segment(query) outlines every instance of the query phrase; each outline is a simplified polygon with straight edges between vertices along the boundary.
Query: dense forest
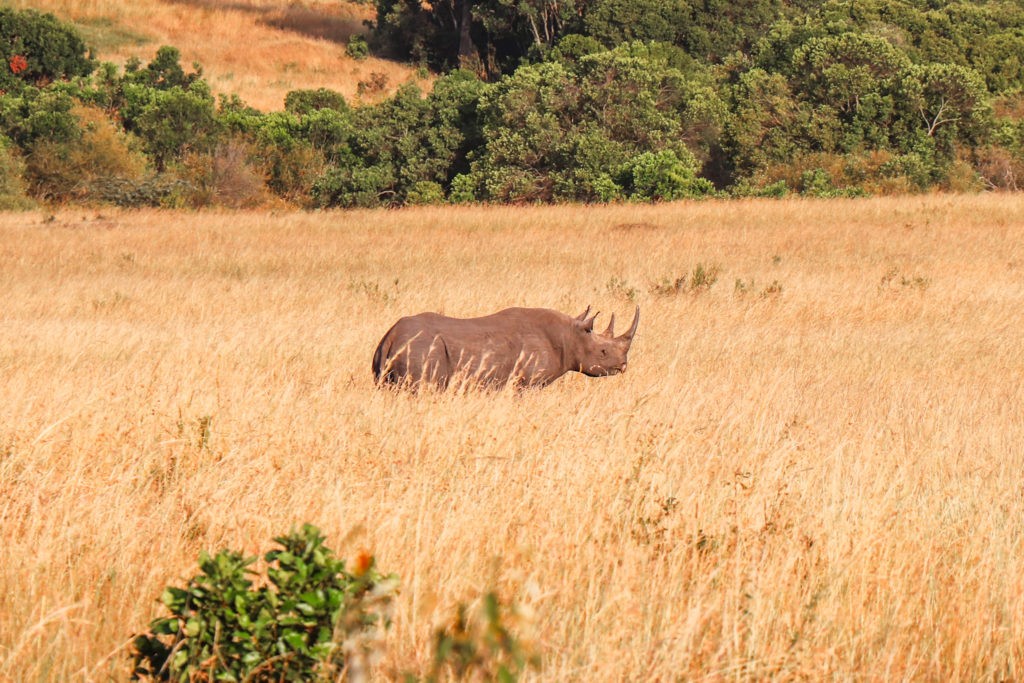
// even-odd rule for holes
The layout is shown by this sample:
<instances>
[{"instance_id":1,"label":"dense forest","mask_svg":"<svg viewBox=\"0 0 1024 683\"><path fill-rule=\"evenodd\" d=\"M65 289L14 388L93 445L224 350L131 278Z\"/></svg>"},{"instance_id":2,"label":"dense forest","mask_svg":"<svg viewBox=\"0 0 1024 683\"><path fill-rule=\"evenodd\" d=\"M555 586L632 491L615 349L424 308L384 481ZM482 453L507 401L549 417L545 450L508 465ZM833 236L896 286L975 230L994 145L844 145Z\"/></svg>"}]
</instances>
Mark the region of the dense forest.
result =
<instances>
[{"instance_id":1,"label":"dense forest","mask_svg":"<svg viewBox=\"0 0 1024 683\"><path fill-rule=\"evenodd\" d=\"M1024 175L1024 1L946 2L939 0L453 0L376 0L376 18L367 36L355 36L348 45L351 56L372 53L419 64L439 74L428 93L411 84L375 103L352 103L330 90L293 90L283 111L259 112L235 96L214 97L199 64L185 69L175 47L162 47L149 62L99 63L73 26L34 11L0 10L0 208L18 208L40 202L112 203L125 206L252 206L279 203L307 207L365 207L450 202L583 202L668 200L712 196L851 196L941 190L1020 189Z\"/></svg>"}]
</instances>

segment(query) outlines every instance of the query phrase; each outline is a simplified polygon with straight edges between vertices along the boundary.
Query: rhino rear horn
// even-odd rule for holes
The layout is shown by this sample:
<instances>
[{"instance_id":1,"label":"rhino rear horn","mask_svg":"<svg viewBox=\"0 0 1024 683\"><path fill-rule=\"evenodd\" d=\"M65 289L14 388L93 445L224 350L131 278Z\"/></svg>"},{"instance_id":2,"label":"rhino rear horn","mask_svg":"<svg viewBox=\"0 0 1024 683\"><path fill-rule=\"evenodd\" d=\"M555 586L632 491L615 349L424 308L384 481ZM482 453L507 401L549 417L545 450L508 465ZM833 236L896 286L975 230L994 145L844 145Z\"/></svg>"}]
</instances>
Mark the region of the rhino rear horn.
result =
<instances>
[{"instance_id":1,"label":"rhino rear horn","mask_svg":"<svg viewBox=\"0 0 1024 683\"><path fill-rule=\"evenodd\" d=\"M620 337L619 338L627 341L631 341L636 331L638 325L639 317L639 306L636 307L635 315L633 321L629 330Z\"/></svg>"},{"instance_id":2,"label":"rhino rear horn","mask_svg":"<svg viewBox=\"0 0 1024 683\"><path fill-rule=\"evenodd\" d=\"M612 313L610 319L609 325L604 333L604 336L610 337L614 336L615 313Z\"/></svg>"}]
</instances>

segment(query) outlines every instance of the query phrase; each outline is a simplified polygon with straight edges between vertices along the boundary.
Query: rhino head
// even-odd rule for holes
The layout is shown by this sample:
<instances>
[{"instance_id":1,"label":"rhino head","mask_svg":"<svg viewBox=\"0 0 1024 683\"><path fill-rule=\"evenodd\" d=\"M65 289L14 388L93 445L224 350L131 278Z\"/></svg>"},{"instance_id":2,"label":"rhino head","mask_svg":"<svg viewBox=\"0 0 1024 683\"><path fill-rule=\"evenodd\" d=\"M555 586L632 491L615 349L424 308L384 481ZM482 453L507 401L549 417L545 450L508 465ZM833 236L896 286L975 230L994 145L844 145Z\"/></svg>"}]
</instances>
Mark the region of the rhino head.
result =
<instances>
[{"instance_id":1,"label":"rhino head","mask_svg":"<svg viewBox=\"0 0 1024 683\"><path fill-rule=\"evenodd\" d=\"M594 333L593 328L598 314L588 317L591 308L589 307L572 321L577 332L575 336L579 343L576 352L576 369L580 372L592 377L614 375L626 371L627 357L639 320L639 307L637 307L632 324L626 332L617 338L614 334L615 317L612 313L607 329L602 333Z\"/></svg>"}]
</instances>

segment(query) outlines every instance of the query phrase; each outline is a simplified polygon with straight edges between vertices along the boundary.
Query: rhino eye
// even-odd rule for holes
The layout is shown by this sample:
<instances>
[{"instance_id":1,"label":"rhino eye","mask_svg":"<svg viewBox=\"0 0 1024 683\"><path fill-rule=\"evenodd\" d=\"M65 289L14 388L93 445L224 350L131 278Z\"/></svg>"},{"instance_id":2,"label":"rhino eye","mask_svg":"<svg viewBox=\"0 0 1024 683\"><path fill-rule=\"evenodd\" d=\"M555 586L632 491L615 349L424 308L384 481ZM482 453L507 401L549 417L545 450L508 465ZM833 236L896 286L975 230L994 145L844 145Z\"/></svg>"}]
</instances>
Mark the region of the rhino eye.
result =
<instances>
[{"instance_id":1,"label":"rhino eye","mask_svg":"<svg viewBox=\"0 0 1024 683\"><path fill-rule=\"evenodd\" d=\"M601 354L602 356L606 356L607 354L607 349L601 349Z\"/></svg>"}]
</instances>

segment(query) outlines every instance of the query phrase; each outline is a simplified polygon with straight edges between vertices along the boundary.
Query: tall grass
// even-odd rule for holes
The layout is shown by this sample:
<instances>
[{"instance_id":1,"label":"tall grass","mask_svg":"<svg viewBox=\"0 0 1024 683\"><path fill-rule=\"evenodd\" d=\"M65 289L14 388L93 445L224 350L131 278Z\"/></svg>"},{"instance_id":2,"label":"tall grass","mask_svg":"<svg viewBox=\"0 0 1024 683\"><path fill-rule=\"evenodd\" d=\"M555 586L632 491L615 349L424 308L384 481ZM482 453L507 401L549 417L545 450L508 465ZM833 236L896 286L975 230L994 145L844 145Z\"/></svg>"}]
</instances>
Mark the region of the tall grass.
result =
<instances>
[{"instance_id":1,"label":"tall grass","mask_svg":"<svg viewBox=\"0 0 1024 683\"><path fill-rule=\"evenodd\" d=\"M1024 198L1007 195L823 201L743 201L593 208L451 208L308 214L69 211L0 217L0 679L65 681L126 678L125 641L159 612L159 590L192 574L199 549L267 550L270 537L308 520L325 529L330 546L350 557L365 547L404 581L380 678L429 664L429 632L455 605L493 586L530 608L544 663L537 680L797 679L940 680L1024 678L1024 411ZM635 300L642 316L626 374L597 380L572 374L541 391L411 395L374 389L369 366L375 344L395 318L428 309L469 317L512 305L545 306L576 314L589 304L628 321ZM699 264L715 264L718 280L704 289L657 287L690 276Z\"/></svg>"}]
</instances>

